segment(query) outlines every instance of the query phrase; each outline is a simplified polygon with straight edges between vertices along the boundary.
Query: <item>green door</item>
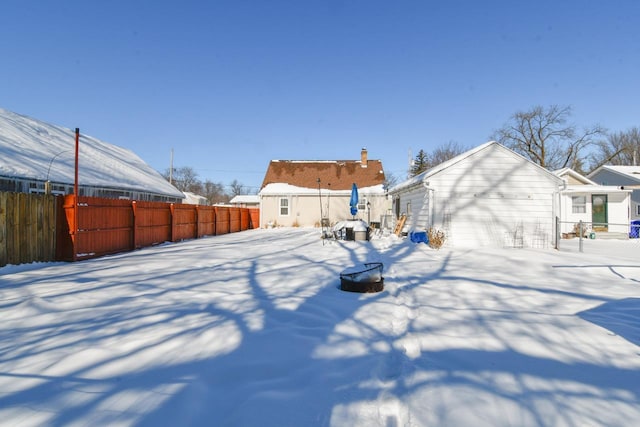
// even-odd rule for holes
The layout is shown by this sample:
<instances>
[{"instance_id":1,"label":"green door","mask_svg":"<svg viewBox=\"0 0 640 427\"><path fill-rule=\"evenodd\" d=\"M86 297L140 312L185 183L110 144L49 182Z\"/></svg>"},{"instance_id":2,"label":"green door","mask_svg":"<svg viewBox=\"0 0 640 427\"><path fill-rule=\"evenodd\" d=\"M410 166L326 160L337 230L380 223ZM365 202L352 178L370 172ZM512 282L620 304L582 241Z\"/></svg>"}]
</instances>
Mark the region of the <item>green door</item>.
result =
<instances>
[{"instance_id":1,"label":"green door","mask_svg":"<svg viewBox=\"0 0 640 427\"><path fill-rule=\"evenodd\" d=\"M607 195L597 195L593 194L591 199L592 203L592 225L594 230L599 231L607 231L608 213L607 209L608 203Z\"/></svg>"}]
</instances>

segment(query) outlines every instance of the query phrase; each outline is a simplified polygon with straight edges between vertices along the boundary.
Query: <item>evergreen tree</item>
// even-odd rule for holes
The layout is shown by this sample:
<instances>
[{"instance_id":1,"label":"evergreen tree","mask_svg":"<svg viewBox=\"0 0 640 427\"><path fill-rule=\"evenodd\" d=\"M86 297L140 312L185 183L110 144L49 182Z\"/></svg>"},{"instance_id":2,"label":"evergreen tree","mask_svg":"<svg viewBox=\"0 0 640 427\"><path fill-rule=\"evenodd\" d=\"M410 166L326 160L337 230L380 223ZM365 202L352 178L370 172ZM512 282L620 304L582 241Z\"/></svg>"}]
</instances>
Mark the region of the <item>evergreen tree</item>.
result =
<instances>
[{"instance_id":1,"label":"evergreen tree","mask_svg":"<svg viewBox=\"0 0 640 427\"><path fill-rule=\"evenodd\" d=\"M410 176L415 176L426 170L430 167L429 156L425 151L421 149L417 154L415 158L412 162L410 172Z\"/></svg>"}]
</instances>

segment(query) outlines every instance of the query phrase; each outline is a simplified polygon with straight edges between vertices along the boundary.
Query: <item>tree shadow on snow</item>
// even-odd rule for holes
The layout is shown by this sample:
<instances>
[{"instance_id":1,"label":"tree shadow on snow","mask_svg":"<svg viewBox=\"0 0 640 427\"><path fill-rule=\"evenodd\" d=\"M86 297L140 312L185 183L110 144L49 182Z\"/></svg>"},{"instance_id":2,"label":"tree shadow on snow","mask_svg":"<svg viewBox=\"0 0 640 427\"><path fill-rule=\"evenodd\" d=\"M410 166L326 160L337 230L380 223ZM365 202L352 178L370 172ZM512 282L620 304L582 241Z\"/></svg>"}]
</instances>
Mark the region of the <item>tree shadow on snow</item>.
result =
<instances>
[{"instance_id":1,"label":"tree shadow on snow","mask_svg":"<svg viewBox=\"0 0 640 427\"><path fill-rule=\"evenodd\" d=\"M634 344L640 347L640 298L626 298L620 300L610 301L602 304L592 309L578 313L578 316L588 321L604 328Z\"/></svg>"},{"instance_id":2,"label":"tree shadow on snow","mask_svg":"<svg viewBox=\"0 0 640 427\"><path fill-rule=\"evenodd\" d=\"M533 293L553 291L451 273L452 254L445 252L434 255L407 241L380 252L369 243L337 244L324 248L314 234L294 249L275 232L266 242L244 241L252 246L251 256L243 259L213 239L180 249L180 245L170 245L161 255L168 268L133 276L96 280L97 286L66 291L51 296L52 305L57 299L90 298L92 290L110 290L112 298L95 302L92 316L68 316L58 323L34 325L1 333L2 341L12 340L16 344L3 347L2 358L11 357L15 367L35 356L69 357L68 350L84 346L88 352L86 364L80 355L61 368L59 375L35 373L24 368L0 373L0 377L29 380L28 386L0 395L0 408L23 408L52 413L46 425L94 424L212 426L260 425L265 426L339 425L366 424L352 408L389 402L389 406L372 408L370 425L444 424L452 417L451 394L458 390L482 412L482 398L519 406L529 425L578 424L576 420L600 422L587 408L571 405L573 399L602 399L612 404L637 406L640 402L640 374L637 370L564 361L524 354L507 342L495 324L514 321L519 315L500 291ZM383 293L365 295L339 291L339 272L348 266L367 261L382 261L389 272ZM443 340L440 349L426 344L441 340L444 334L464 329L468 320L480 325L499 344L491 348L470 348ZM499 310L473 309L473 297L445 287L461 281L498 291L494 297ZM451 307L440 307L434 302L446 291L468 308L470 318L447 317ZM408 258L424 264L425 275L404 274L401 267ZM113 356L92 353L91 349L120 344L126 347ZM141 252L132 258L118 257L133 268L144 264L147 254ZM201 251L210 251L212 262L184 266L190 258L202 260ZM109 274L107 263L87 263L83 266L97 269L92 274ZM569 383L581 386L537 387L535 378L560 384ZM534 326L528 331L532 339L547 340ZM213 339L221 350L211 355L206 347ZM551 405L556 418L546 418ZM288 262L273 262L278 257L287 257ZM495 380L507 376L507 385ZM568 296L588 299L576 292ZM158 357L162 362L144 363ZM48 337L44 346L37 339ZM78 277L89 274L79 269ZM183 296L193 294L193 302Z\"/></svg>"}]
</instances>

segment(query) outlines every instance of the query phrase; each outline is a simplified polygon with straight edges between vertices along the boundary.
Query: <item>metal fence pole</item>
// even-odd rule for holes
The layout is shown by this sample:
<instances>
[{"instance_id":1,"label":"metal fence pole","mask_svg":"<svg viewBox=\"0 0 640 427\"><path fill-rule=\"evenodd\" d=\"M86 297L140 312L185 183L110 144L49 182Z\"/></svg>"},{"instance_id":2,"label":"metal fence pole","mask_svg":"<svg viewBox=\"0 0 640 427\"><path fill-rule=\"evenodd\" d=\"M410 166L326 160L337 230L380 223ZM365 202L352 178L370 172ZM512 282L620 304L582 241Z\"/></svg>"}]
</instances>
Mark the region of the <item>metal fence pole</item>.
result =
<instances>
[{"instance_id":1,"label":"metal fence pole","mask_svg":"<svg viewBox=\"0 0 640 427\"><path fill-rule=\"evenodd\" d=\"M583 228L583 223L581 219L579 222L579 252L583 253L583 233L584 235Z\"/></svg>"}]
</instances>

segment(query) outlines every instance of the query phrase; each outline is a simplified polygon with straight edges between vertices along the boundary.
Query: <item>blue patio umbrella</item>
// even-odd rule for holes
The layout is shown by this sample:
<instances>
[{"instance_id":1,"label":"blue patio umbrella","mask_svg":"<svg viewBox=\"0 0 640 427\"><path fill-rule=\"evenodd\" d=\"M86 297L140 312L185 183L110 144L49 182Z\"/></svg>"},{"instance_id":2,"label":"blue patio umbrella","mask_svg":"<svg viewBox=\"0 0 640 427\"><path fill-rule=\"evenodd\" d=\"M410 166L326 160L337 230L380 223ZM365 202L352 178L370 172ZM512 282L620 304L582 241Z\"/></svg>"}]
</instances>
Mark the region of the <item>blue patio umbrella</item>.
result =
<instances>
[{"instance_id":1,"label":"blue patio umbrella","mask_svg":"<svg viewBox=\"0 0 640 427\"><path fill-rule=\"evenodd\" d=\"M350 211L353 217L357 214L358 208L358 198L359 200L357 187L355 183L353 183L350 201Z\"/></svg>"}]
</instances>

